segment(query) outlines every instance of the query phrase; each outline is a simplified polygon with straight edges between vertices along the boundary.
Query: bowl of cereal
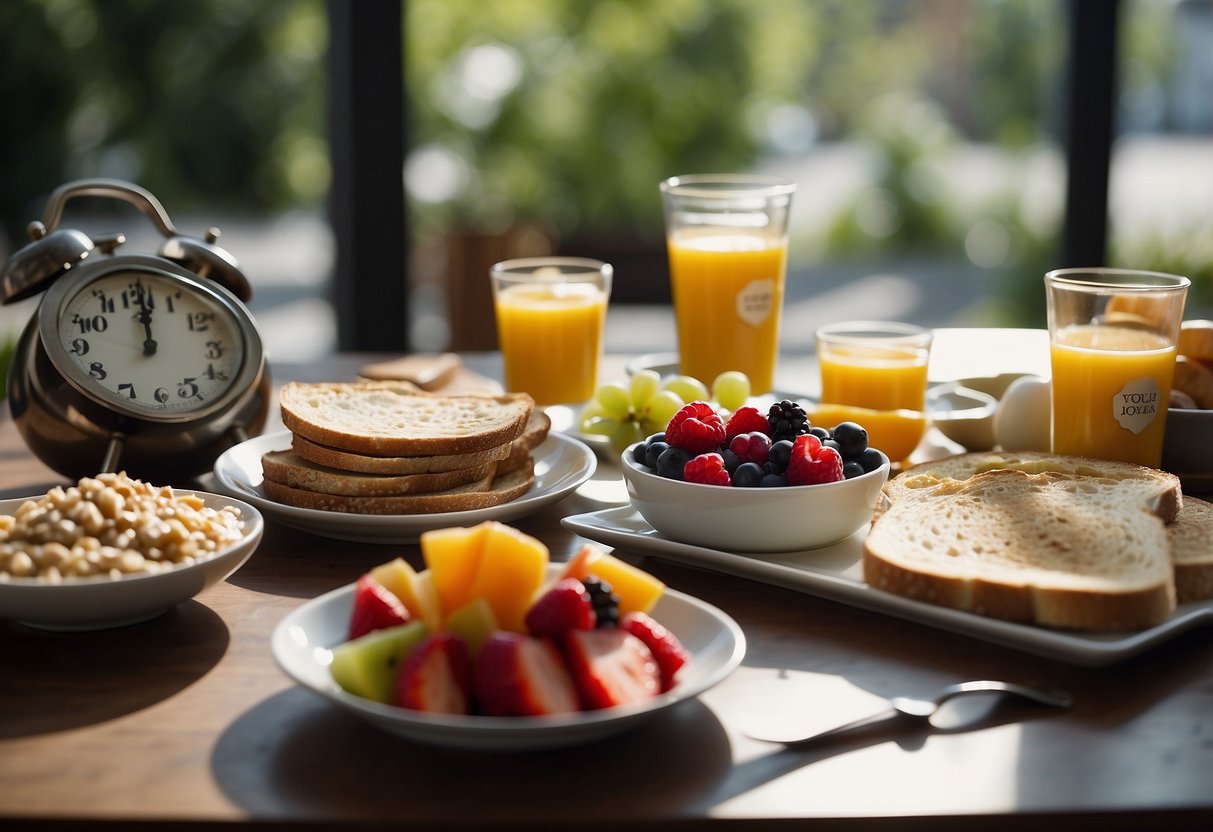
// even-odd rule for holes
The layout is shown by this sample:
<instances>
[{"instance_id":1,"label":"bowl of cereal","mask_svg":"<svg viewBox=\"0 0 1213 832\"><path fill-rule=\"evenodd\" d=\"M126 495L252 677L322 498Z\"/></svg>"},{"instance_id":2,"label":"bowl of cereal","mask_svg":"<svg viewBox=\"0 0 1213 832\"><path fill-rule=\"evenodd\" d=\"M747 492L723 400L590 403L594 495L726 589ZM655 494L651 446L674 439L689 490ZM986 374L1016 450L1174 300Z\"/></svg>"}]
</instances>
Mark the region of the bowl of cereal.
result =
<instances>
[{"instance_id":1,"label":"bowl of cereal","mask_svg":"<svg viewBox=\"0 0 1213 832\"><path fill-rule=\"evenodd\" d=\"M151 619L231 575L249 558L260 541L265 523L255 507L225 496L155 486L118 474L104 474L82 479L74 486L53 488L44 495L0 501L0 616L34 627L59 630L88 630L123 626Z\"/></svg>"}]
</instances>

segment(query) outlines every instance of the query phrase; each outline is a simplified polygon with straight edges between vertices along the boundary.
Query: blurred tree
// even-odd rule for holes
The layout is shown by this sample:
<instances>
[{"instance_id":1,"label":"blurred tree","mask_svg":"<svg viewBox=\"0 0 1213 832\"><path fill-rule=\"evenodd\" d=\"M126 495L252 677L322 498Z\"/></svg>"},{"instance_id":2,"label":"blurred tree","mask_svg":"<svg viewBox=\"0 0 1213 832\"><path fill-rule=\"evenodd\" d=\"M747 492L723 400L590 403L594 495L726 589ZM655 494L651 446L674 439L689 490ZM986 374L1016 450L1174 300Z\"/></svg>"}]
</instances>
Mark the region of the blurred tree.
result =
<instances>
[{"instance_id":1,"label":"blurred tree","mask_svg":"<svg viewBox=\"0 0 1213 832\"><path fill-rule=\"evenodd\" d=\"M323 135L325 22L322 0L192 0L168 3L151 0L6 0L0 7L0 67L8 127L0 135L0 222L13 243L24 241L20 231L50 190L68 179L107 176L137 181L179 212L201 203L250 213L321 201L328 188L327 151Z\"/></svg>"}]
</instances>

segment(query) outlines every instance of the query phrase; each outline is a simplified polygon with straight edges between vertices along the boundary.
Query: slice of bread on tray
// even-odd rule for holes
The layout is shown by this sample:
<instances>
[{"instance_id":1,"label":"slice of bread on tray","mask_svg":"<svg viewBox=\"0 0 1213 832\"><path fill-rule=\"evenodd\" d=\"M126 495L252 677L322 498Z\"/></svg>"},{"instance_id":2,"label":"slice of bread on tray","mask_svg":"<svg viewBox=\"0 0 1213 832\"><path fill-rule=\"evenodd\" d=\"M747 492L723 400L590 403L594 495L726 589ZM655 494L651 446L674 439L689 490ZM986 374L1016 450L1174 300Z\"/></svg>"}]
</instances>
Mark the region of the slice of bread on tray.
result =
<instances>
[{"instance_id":1,"label":"slice of bread on tray","mask_svg":"<svg viewBox=\"0 0 1213 832\"><path fill-rule=\"evenodd\" d=\"M487 508L513 500L530 490L534 480L534 461L530 453L547 437L552 422L526 394L494 395L447 395L425 392L408 383L363 381L347 383L315 384L293 383L284 386L279 397L283 421L293 434L291 449L266 453L262 458L263 490L271 499L299 507L360 514L422 514Z\"/></svg>"},{"instance_id":2,"label":"slice of bread on tray","mask_svg":"<svg viewBox=\"0 0 1213 832\"><path fill-rule=\"evenodd\" d=\"M1181 495L1179 480L1169 473L1130 464L1038 453L969 453L911 467L889 481L864 547L864 578L873 588L992 617L1059 628L1118 631L1144 629L1166 621L1179 601L1213 597L1213 506Z\"/></svg>"}]
</instances>

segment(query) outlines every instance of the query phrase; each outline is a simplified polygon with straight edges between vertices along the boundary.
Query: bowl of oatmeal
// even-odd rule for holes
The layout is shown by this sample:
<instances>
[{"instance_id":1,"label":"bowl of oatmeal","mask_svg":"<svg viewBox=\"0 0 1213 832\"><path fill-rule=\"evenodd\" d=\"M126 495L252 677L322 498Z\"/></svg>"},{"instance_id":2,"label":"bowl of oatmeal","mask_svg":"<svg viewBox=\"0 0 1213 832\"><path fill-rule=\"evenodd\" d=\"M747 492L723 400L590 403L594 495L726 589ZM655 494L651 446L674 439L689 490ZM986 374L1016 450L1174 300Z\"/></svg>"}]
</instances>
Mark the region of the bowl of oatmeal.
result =
<instances>
[{"instance_id":1,"label":"bowl of oatmeal","mask_svg":"<svg viewBox=\"0 0 1213 832\"><path fill-rule=\"evenodd\" d=\"M250 557L263 535L264 521L255 507L225 496L152 485L118 473L80 479L75 485L51 488L46 494L0 501L0 617L43 629L84 630L123 626L151 619L233 574Z\"/></svg>"}]
</instances>

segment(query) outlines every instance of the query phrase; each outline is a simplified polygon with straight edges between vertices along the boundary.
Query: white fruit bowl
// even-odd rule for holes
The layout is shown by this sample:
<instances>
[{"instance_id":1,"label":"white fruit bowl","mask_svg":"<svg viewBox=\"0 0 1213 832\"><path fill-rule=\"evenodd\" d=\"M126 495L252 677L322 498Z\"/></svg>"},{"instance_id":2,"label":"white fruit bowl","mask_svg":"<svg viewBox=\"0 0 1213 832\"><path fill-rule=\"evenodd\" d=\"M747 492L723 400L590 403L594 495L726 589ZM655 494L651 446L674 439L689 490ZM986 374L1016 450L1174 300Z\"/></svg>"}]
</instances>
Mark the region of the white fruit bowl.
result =
<instances>
[{"instance_id":1,"label":"white fruit bowl","mask_svg":"<svg viewBox=\"0 0 1213 832\"><path fill-rule=\"evenodd\" d=\"M158 616L178 603L189 599L234 573L254 552L263 534L264 521L257 509L239 500L203 492L180 492L197 494L208 508L239 507L244 524L243 536L235 543L211 557L156 573L133 574L116 579L101 576L71 579L55 584L36 578L12 578L0 582L0 618L13 619L30 626L51 630L95 630L135 624ZM0 500L0 514L11 514L23 503L24 499Z\"/></svg>"},{"instance_id":2,"label":"white fruit bowl","mask_svg":"<svg viewBox=\"0 0 1213 832\"><path fill-rule=\"evenodd\" d=\"M854 478L826 484L769 488L743 488L692 483L662 477L635 461L633 445L622 454L621 465L631 503L647 522L667 540L741 553L791 552L822 547L846 538L869 524L890 470L887 456L879 468Z\"/></svg>"}]
</instances>

